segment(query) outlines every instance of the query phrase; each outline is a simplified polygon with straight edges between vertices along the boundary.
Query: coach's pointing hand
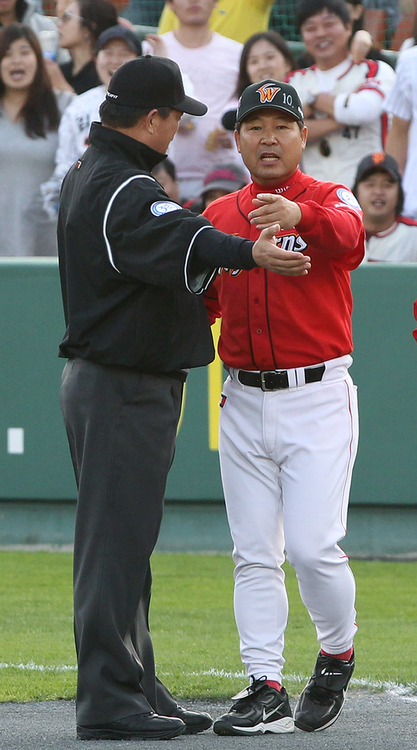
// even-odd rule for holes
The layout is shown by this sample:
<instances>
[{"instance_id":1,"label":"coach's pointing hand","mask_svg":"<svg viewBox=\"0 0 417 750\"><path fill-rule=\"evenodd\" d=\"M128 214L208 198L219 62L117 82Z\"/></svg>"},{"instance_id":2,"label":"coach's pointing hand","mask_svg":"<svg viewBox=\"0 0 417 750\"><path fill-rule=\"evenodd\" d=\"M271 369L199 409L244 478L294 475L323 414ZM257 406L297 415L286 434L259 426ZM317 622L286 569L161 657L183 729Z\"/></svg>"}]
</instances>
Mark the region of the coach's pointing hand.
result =
<instances>
[{"instance_id":1,"label":"coach's pointing hand","mask_svg":"<svg viewBox=\"0 0 417 750\"><path fill-rule=\"evenodd\" d=\"M255 224L258 229L262 229L269 227L273 224L279 223L281 230L287 230L293 228L299 223L302 217L302 213L299 205L295 202L289 200L283 196L269 193L259 194L252 201L256 208L248 214L249 218L251 224Z\"/></svg>"},{"instance_id":2,"label":"coach's pointing hand","mask_svg":"<svg viewBox=\"0 0 417 750\"><path fill-rule=\"evenodd\" d=\"M284 250L276 245L275 236L280 230L280 224L275 224L262 231L260 236L253 246L252 251L254 262L270 271L284 275L295 276L306 275L311 266L310 257L298 252L288 251Z\"/></svg>"}]
</instances>

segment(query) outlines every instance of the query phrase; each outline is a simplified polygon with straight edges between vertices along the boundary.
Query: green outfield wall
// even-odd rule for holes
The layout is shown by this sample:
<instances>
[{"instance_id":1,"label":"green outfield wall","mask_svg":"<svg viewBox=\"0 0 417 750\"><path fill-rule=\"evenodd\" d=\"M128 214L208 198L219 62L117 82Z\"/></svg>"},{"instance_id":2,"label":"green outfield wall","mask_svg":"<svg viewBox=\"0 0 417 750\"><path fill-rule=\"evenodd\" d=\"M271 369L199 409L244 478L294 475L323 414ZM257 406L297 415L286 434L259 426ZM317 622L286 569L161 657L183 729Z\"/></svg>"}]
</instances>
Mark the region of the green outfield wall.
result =
<instances>
[{"instance_id":1,"label":"green outfield wall","mask_svg":"<svg viewBox=\"0 0 417 750\"><path fill-rule=\"evenodd\" d=\"M57 354L64 327L60 296L57 261L49 258L18 259L1 258L0 263L1 366L0 372L0 545L31 543L69 544L72 539L76 491L59 405L60 378L63 365ZM352 489L348 536L345 545L347 551L358 556L417 555L417 396L417 343L411 335L414 327L413 304L417 294L417 264L368 264L352 273L354 300L354 364L351 371L359 392L361 436ZM217 407L223 374L220 361L194 371L188 379L175 459L168 482L166 512L159 545L159 549L226 550L231 546L224 512L217 454Z\"/></svg>"}]
</instances>

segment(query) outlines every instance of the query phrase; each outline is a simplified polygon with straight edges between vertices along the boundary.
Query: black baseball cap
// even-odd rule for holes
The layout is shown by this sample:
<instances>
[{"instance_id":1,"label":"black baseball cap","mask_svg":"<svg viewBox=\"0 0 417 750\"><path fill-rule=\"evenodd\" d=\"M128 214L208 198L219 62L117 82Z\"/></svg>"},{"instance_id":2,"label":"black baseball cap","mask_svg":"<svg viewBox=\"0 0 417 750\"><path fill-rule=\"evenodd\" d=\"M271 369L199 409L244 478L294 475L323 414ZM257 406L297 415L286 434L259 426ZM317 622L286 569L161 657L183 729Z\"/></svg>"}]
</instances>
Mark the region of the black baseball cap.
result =
<instances>
[{"instance_id":1,"label":"black baseball cap","mask_svg":"<svg viewBox=\"0 0 417 750\"><path fill-rule=\"evenodd\" d=\"M120 105L144 109L151 108L168 107L190 115L199 116L205 115L208 109L206 105L197 100L185 95L181 73L177 63L168 58L146 55L124 63L114 74L110 81L106 99Z\"/></svg>"},{"instance_id":2,"label":"black baseball cap","mask_svg":"<svg viewBox=\"0 0 417 750\"><path fill-rule=\"evenodd\" d=\"M244 90L239 100L236 116L236 122L240 122L249 114L258 110L274 108L289 114L299 121L304 122L304 115L300 99L296 90L292 85L272 79L267 79L259 83L252 84Z\"/></svg>"},{"instance_id":3,"label":"black baseball cap","mask_svg":"<svg viewBox=\"0 0 417 750\"><path fill-rule=\"evenodd\" d=\"M372 172L384 170L388 172L396 182L401 183L401 177L396 160L391 156L383 152L375 152L363 158L358 166L354 184L356 185L371 174Z\"/></svg>"},{"instance_id":4,"label":"black baseball cap","mask_svg":"<svg viewBox=\"0 0 417 750\"><path fill-rule=\"evenodd\" d=\"M108 42L115 40L121 40L126 43L129 48L137 55L142 55L142 47L141 42L136 34L130 29L121 25L115 25L103 31L98 38L96 45L96 54L105 47Z\"/></svg>"}]
</instances>

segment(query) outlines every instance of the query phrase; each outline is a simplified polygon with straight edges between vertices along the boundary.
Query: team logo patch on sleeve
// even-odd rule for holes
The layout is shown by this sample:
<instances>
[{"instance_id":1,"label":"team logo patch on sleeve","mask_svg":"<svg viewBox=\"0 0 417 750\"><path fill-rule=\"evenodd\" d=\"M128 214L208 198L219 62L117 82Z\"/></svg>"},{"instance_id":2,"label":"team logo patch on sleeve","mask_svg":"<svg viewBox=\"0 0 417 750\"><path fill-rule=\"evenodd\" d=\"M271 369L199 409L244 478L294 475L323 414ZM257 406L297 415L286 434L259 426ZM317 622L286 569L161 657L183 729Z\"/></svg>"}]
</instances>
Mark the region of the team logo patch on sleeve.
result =
<instances>
[{"instance_id":1,"label":"team logo patch on sleeve","mask_svg":"<svg viewBox=\"0 0 417 750\"><path fill-rule=\"evenodd\" d=\"M361 211L361 208L357 200L351 191L346 188L339 188L337 191L337 196L342 202L350 207Z\"/></svg>"},{"instance_id":2,"label":"team logo patch on sleeve","mask_svg":"<svg viewBox=\"0 0 417 750\"><path fill-rule=\"evenodd\" d=\"M153 203L150 207L150 211L154 216L158 217L177 210L181 210L182 208L181 206L173 202L169 201L158 201Z\"/></svg>"}]
</instances>

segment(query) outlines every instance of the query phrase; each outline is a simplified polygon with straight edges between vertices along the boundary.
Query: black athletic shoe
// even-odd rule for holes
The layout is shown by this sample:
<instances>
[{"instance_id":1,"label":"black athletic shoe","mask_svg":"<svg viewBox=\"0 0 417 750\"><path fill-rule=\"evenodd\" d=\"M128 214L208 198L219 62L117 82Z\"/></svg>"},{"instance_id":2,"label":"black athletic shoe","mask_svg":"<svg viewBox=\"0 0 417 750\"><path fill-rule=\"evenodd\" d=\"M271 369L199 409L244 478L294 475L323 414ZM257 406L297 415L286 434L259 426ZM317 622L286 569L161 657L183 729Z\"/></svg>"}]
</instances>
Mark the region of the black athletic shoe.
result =
<instances>
[{"instance_id":1,"label":"black athletic shoe","mask_svg":"<svg viewBox=\"0 0 417 750\"><path fill-rule=\"evenodd\" d=\"M259 735L267 733L288 733L294 731L294 725L287 693L283 687L280 692L266 684L265 679L256 680L252 679L252 684L232 698L236 701L228 712L215 721L213 727L214 732L219 735Z\"/></svg>"},{"instance_id":2,"label":"black athletic shoe","mask_svg":"<svg viewBox=\"0 0 417 750\"><path fill-rule=\"evenodd\" d=\"M310 732L323 730L335 722L341 711L344 703L346 691L355 666L354 655L347 661L325 655L319 653L315 667L311 678L301 694L294 713L295 724L299 729Z\"/></svg>"},{"instance_id":3,"label":"black athletic shoe","mask_svg":"<svg viewBox=\"0 0 417 750\"><path fill-rule=\"evenodd\" d=\"M175 712L175 716L181 719L186 725L185 734L195 734L203 731L211 727L213 721L210 715L205 712L198 712L185 709L181 706L177 706L177 711Z\"/></svg>"},{"instance_id":4,"label":"black athletic shoe","mask_svg":"<svg viewBox=\"0 0 417 750\"><path fill-rule=\"evenodd\" d=\"M184 723L181 719L159 715L153 712L135 715L101 725L87 726L77 726L77 737L81 740L134 740L139 739L148 740L156 740L169 739L185 733L186 728Z\"/></svg>"}]
</instances>

